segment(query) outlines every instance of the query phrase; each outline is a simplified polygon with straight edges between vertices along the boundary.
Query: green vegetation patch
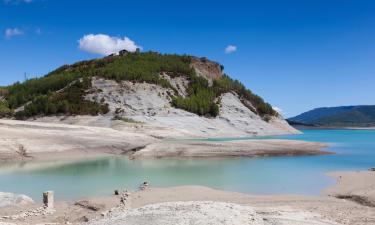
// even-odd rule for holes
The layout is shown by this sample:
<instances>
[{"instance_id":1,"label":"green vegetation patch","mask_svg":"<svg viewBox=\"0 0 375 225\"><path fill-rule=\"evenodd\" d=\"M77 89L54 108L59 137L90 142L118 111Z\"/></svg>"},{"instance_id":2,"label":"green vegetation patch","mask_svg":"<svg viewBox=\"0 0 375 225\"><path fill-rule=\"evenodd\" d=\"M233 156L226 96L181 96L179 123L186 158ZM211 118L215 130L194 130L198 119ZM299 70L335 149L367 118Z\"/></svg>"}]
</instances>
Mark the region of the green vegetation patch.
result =
<instances>
[{"instance_id":1,"label":"green vegetation patch","mask_svg":"<svg viewBox=\"0 0 375 225\"><path fill-rule=\"evenodd\" d=\"M174 106L196 114L202 116L209 116L216 117L219 112L219 107L215 101L216 95L213 89L209 87L207 79L203 78L204 77L199 77L194 74L190 78L190 82L187 91L189 96L186 98L179 96L172 98L172 105Z\"/></svg>"},{"instance_id":2,"label":"green vegetation patch","mask_svg":"<svg viewBox=\"0 0 375 225\"><path fill-rule=\"evenodd\" d=\"M11 115L12 112L9 107L7 102L5 101L0 101L0 118L2 117L6 117Z\"/></svg>"},{"instance_id":3,"label":"green vegetation patch","mask_svg":"<svg viewBox=\"0 0 375 225\"><path fill-rule=\"evenodd\" d=\"M46 95L39 95L35 96L33 100L25 105L23 110L16 113L13 115L18 119L23 119L39 115L54 115L58 114L79 115L91 115L104 114L109 111L108 105L100 104L90 101L84 99L85 94L85 90L89 89L92 81L88 78L83 78L85 79L75 81L59 92L44 94Z\"/></svg>"},{"instance_id":4,"label":"green vegetation patch","mask_svg":"<svg viewBox=\"0 0 375 225\"><path fill-rule=\"evenodd\" d=\"M183 98L179 96L173 98L172 103L174 106L202 116L209 116L216 117L219 113L219 108L216 99L221 95L228 92L234 92L238 94L243 104L255 113L259 114L264 120L268 121L271 116L276 116L277 112L273 110L271 105L267 103L260 97L254 94L237 80L232 80L228 75L223 75L223 77L213 80L213 85L209 87L208 81L204 78L192 75L187 92L188 90L188 98Z\"/></svg>"}]
</instances>

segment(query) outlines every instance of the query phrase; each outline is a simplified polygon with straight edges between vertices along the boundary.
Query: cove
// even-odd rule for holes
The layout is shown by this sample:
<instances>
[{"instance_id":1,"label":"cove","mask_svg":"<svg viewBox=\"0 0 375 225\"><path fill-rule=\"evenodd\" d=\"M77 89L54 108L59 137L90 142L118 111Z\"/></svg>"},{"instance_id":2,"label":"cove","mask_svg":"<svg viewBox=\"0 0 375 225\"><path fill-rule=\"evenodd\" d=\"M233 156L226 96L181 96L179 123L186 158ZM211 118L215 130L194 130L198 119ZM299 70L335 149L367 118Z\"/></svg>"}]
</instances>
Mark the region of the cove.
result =
<instances>
[{"instance_id":1,"label":"cove","mask_svg":"<svg viewBox=\"0 0 375 225\"><path fill-rule=\"evenodd\" d=\"M126 188L132 190L136 189L141 182L148 181L153 186L163 187L183 185L201 185L224 190L255 194L290 194L319 195L322 189L336 182L333 178L326 176L326 172L341 170L364 170L375 166L375 130L304 130L303 134L272 137L268 138L314 141L328 143L330 147L326 150L337 152L333 155L289 157L249 158L214 159L170 159L130 160L125 156L118 156L82 161L35 162L1 163L0 168L0 191L26 194L35 199L40 199L42 191L51 190L56 191L56 198L60 200L68 200L78 198L112 194L115 189ZM214 141L225 141L236 140L232 138L208 139Z\"/></svg>"}]
</instances>

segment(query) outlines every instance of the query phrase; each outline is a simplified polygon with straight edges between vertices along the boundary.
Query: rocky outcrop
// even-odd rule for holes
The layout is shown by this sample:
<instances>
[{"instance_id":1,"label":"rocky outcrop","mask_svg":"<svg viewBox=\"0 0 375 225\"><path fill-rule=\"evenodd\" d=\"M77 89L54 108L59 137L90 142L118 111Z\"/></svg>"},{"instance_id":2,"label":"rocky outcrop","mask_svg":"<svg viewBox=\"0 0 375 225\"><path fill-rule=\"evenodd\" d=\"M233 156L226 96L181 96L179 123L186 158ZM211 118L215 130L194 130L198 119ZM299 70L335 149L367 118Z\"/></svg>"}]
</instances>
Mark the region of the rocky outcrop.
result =
<instances>
[{"instance_id":1,"label":"rocky outcrop","mask_svg":"<svg viewBox=\"0 0 375 225\"><path fill-rule=\"evenodd\" d=\"M202 76L210 80L214 79L219 78L222 76L222 66L219 64L215 62L209 60L205 58L202 58L192 57L192 60L191 65L195 70L197 74L197 75Z\"/></svg>"},{"instance_id":2,"label":"rocky outcrop","mask_svg":"<svg viewBox=\"0 0 375 225\"><path fill-rule=\"evenodd\" d=\"M174 88L178 91L178 95L183 96L181 97L186 97L188 96L187 91L187 87L188 89L189 82L187 78L187 77L182 76L178 77L173 77L173 78L168 75L164 73L160 75L172 85L173 89Z\"/></svg>"}]
</instances>

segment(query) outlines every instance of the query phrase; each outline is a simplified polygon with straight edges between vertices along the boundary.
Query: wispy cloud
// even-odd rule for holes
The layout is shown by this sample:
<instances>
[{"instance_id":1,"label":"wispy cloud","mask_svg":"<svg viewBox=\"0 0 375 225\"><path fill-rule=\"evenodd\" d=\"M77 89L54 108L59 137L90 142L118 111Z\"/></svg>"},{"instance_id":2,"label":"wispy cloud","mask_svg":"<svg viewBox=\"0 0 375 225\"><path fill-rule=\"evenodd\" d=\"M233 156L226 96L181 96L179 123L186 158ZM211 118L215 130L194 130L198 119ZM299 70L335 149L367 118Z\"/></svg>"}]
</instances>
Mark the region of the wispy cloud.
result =
<instances>
[{"instance_id":1,"label":"wispy cloud","mask_svg":"<svg viewBox=\"0 0 375 225\"><path fill-rule=\"evenodd\" d=\"M224 50L226 54L230 54L236 52L237 50L237 46L233 45L229 45L224 49L226 50Z\"/></svg>"},{"instance_id":2,"label":"wispy cloud","mask_svg":"<svg viewBox=\"0 0 375 225\"><path fill-rule=\"evenodd\" d=\"M142 48L139 46L133 41L127 37L122 38L116 37L112 37L108 35L102 34L89 34L84 36L78 41L79 45L79 49L80 49L87 52L92 53L104 55L109 55L114 53L118 53L121 50L126 50L132 52L136 51L137 48Z\"/></svg>"},{"instance_id":3,"label":"wispy cloud","mask_svg":"<svg viewBox=\"0 0 375 225\"><path fill-rule=\"evenodd\" d=\"M22 29L16 28L7 28L5 31L5 36L8 40L9 39L15 36L20 36L24 34L24 31L20 30Z\"/></svg>"},{"instance_id":4,"label":"wispy cloud","mask_svg":"<svg viewBox=\"0 0 375 225\"><path fill-rule=\"evenodd\" d=\"M6 4L14 4L27 3L31 3L35 1L36 0L4 0L2 1Z\"/></svg>"},{"instance_id":5,"label":"wispy cloud","mask_svg":"<svg viewBox=\"0 0 375 225\"><path fill-rule=\"evenodd\" d=\"M43 33L41 29L42 28L36 28L35 30L35 34L40 35Z\"/></svg>"}]
</instances>

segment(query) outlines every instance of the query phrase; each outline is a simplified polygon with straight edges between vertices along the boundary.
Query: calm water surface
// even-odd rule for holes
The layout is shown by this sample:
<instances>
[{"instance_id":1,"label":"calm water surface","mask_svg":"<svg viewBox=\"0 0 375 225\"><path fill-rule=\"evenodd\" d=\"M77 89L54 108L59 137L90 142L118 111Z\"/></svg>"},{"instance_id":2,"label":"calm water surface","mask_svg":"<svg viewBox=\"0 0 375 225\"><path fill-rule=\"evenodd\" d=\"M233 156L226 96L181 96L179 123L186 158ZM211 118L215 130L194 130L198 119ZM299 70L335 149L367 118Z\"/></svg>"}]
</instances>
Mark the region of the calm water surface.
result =
<instances>
[{"instance_id":1,"label":"calm water surface","mask_svg":"<svg viewBox=\"0 0 375 225\"><path fill-rule=\"evenodd\" d=\"M227 190L256 194L296 194L319 195L321 190L329 185L334 184L335 180L325 175L327 171L348 170L360 170L375 166L375 130L305 130L303 135L289 135L276 138L324 142L330 144L328 150L336 152L336 155L292 157L284 157L229 159L207 159L175 160L167 159L130 161L125 157L115 157L79 162L48 162L10 163L0 165L0 191L13 192L26 194L36 199L40 199L41 192L48 190L55 190L57 199L71 199L80 197L111 194L114 189L121 188L136 189L141 182L147 180L154 186L201 185ZM208 139L214 141L223 141L234 140L227 138Z\"/></svg>"}]
</instances>

